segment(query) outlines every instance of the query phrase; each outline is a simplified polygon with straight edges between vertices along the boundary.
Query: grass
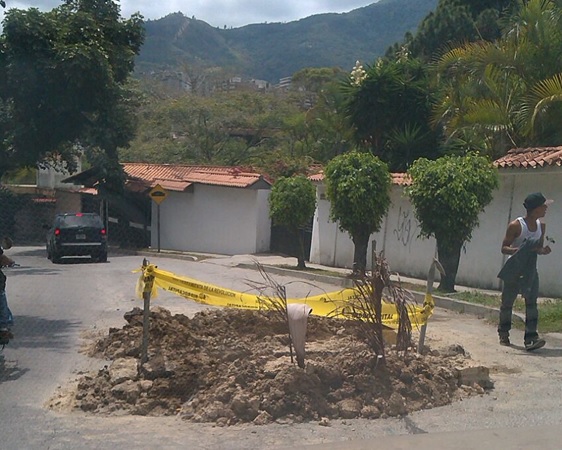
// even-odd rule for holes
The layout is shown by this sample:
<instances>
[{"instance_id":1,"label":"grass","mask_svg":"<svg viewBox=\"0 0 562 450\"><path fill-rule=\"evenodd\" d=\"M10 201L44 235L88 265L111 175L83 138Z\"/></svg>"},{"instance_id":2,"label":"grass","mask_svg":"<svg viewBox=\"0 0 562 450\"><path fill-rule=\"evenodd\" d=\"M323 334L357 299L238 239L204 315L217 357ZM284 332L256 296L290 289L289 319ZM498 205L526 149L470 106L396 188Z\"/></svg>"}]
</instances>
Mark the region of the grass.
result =
<instances>
[{"instance_id":1,"label":"grass","mask_svg":"<svg viewBox=\"0 0 562 450\"><path fill-rule=\"evenodd\" d=\"M539 316L539 329L543 332L562 332L562 299L547 299L538 302ZM466 291L446 295L450 297L472 303L479 304L499 309L501 302L501 296L488 294L476 291ZM515 301L513 309L518 312L525 313L525 305L523 297L519 296ZM521 322L514 322L514 327L521 329L525 327Z\"/></svg>"},{"instance_id":2,"label":"grass","mask_svg":"<svg viewBox=\"0 0 562 450\"><path fill-rule=\"evenodd\" d=\"M544 332L562 332L562 300L558 299L553 300L547 300L539 303L539 329Z\"/></svg>"},{"instance_id":3,"label":"grass","mask_svg":"<svg viewBox=\"0 0 562 450\"><path fill-rule=\"evenodd\" d=\"M448 293L442 293L436 292L437 295L443 295L452 298L472 303L474 303L495 308L499 308L501 303L501 299L500 295L496 295L488 294L477 291L464 291L462 292L457 292L452 294ZM517 301L515 306L514 304L514 309L519 312Z\"/></svg>"}]
</instances>

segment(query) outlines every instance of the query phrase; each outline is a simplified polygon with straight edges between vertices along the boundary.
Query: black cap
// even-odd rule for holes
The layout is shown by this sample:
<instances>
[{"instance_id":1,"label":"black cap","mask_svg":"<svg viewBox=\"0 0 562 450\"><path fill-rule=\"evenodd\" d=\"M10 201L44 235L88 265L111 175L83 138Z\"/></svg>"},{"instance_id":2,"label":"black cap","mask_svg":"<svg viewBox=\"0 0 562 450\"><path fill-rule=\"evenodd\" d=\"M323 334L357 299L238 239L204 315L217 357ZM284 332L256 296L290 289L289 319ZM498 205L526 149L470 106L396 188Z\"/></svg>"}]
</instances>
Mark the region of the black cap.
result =
<instances>
[{"instance_id":1,"label":"black cap","mask_svg":"<svg viewBox=\"0 0 562 450\"><path fill-rule=\"evenodd\" d=\"M527 210L531 210L536 208L545 204L549 205L553 203L554 200L546 199L542 193L538 192L534 193L528 195L525 199L523 205Z\"/></svg>"}]
</instances>

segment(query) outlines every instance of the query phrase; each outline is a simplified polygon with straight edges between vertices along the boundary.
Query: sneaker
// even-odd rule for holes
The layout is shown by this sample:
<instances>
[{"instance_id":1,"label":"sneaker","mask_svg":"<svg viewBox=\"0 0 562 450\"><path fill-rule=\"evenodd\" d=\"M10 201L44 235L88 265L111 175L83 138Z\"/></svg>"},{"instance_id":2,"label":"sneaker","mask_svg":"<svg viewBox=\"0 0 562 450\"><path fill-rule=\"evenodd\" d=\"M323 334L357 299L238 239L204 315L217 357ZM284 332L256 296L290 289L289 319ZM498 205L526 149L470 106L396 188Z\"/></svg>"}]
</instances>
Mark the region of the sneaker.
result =
<instances>
[{"instance_id":1,"label":"sneaker","mask_svg":"<svg viewBox=\"0 0 562 450\"><path fill-rule=\"evenodd\" d=\"M535 350L543 347L546 343L544 339L540 338L536 338L529 341L526 341L524 345L526 350L529 351Z\"/></svg>"},{"instance_id":2,"label":"sneaker","mask_svg":"<svg viewBox=\"0 0 562 450\"><path fill-rule=\"evenodd\" d=\"M1 331L0 329L0 338L3 339L12 339L14 336L12 332L10 330L6 329L2 329Z\"/></svg>"},{"instance_id":3,"label":"sneaker","mask_svg":"<svg viewBox=\"0 0 562 450\"><path fill-rule=\"evenodd\" d=\"M0 330L0 345L4 346L5 345L9 343L10 339L11 339L14 337L10 330Z\"/></svg>"},{"instance_id":4,"label":"sneaker","mask_svg":"<svg viewBox=\"0 0 562 450\"><path fill-rule=\"evenodd\" d=\"M511 345L510 340L508 335L500 335L499 337L499 341L500 345L506 346L510 346Z\"/></svg>"}]
</instances>

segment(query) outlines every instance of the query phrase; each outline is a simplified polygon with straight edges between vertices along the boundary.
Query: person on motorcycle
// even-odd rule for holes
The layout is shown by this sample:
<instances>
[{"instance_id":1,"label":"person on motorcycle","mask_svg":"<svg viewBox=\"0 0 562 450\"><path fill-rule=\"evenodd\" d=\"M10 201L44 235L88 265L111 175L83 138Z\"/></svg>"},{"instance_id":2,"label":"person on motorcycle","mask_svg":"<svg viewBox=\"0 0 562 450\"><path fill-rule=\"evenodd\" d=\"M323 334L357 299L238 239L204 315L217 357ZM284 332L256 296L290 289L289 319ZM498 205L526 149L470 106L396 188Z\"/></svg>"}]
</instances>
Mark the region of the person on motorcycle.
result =
<instances>
[{"instance_id":1,"label":"person on motorcycle","mask_svg":"<svg viewBox=\"0 0 562 450\"><path fill-rule=\"evenodd\" d=\"M6 277L1 269L4 267L13 265L16 263L4 253L4 249L8 249L12 247L12 242L10 238L4 238L1 243L0 247L0 345L5 345L11 339L14 337L10 329L13 324L13 317L8 305L6 293Z\"/></svg>"}]
</instances>

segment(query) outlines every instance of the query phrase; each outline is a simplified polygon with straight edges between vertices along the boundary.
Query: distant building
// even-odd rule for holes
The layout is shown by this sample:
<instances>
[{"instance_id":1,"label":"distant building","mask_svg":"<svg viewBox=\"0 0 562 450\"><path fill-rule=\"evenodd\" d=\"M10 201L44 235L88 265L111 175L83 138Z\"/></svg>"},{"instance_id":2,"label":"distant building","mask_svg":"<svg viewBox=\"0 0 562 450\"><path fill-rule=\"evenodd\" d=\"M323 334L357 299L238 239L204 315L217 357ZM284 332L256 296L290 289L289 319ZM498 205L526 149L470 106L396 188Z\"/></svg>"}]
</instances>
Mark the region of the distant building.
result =
<instances>
[{"instance_id":1,"label":"distant building","mask_svg":"<svg viewBox=\"0 0 562 450\"><path fill-rule=\"evenodd\" d=\"M278 84L274 87L278 90L284 91L288 91L290 89L292 82L292 77L288 76L290 77L285 77L280 79Z\"/></svg>"},{"instance_id":2,"label":"distant building","mask_svg":"<svg viewBox=\"0 0 562 450\"><path fill-rule=\"evenodd\" d=\"M264 91L269 89L270 87L270 83L264 80L253 79L249 81L255 88L256 90L260 91Z\"/></svg>"},{"instance_id":3,"label":"distant building","mask_svg":"<svg viewBox=\"0 0 562 450\"><path fill-rule=\"evenodd\" d=\"M246 80L239 76L228 79L222 82L221 89L226 92L233 91L233 90L240 91L250 91L265 92L270 89L270 83L264 80L252 79Z\"/></svg>"}]
</instances>

